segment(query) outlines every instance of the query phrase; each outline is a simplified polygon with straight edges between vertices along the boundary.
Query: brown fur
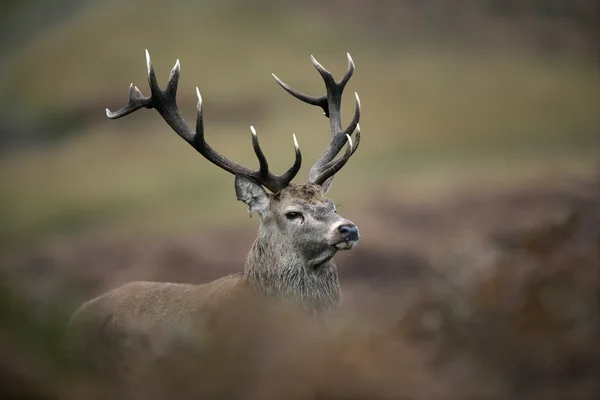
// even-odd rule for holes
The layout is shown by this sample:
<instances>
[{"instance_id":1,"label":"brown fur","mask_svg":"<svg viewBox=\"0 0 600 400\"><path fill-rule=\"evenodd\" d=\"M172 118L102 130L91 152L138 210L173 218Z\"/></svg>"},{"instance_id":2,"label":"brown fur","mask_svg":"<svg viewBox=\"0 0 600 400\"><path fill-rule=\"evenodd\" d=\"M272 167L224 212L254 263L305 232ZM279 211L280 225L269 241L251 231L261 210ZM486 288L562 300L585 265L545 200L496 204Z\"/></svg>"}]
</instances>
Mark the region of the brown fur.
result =
<instances>
[{"instance_id":1,"label":"brown fur","mask_svg":"<svg viewBox=\"0 0 600 400\"><path fill-rule=\"evenodd\" d=\"M273 198L278 201L281 201L286 198L290 198L305 202L311 204L316 204L325 202L327 198L323 194L322 190L319 186L312 184L307 183L302 185L297 185L292 183L284 190L280 191L273 195Z\"/></svg>"},{"instance_id":2,"label":"brown fur","mask_svg":"<svg viewBox=\"0 0 600 400\"><path fill-rule=\"evenodd\" d=\"M312 184L290 185L276 194L268 195L268 207L260 210L261 220L258 236L249 253L243 273L230 275L204 285L150 282L134 282L123 285L83 304L75 313L71 321L71 338L93 366L113 371L145 363L182 352L201 350L211 341L212 326L223 308L232 303L241 304L240 299L249 299L244 304L253 304L250 299L275 299L297 306L321 317L335 310L341 298L336 266L332 259L338 249L332 245L339 242L338 226L350 223L338 215L331 201L325 197L318 186ZM285 217L290 209L303 214L302 223Z\"/></svg>"}]
</instances>

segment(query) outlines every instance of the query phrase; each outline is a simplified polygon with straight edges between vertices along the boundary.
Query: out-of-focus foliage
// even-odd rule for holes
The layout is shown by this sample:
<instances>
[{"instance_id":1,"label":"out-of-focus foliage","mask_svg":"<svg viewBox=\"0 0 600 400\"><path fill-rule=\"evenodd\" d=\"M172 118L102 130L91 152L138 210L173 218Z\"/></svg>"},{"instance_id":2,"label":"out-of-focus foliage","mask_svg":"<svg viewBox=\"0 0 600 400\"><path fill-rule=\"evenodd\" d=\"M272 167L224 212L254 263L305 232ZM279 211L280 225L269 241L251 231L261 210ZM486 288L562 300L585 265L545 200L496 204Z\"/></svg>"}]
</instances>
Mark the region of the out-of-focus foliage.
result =
<instances>
[{"instance_id":1,"label":"out-of-focus foliage","mask_svg":"<svg viewBox=\"0 0 600 400\"><path fill-rule=\"evenodd\" d=\"M2 323L17 324L17 334L3 336L12 343L11 361L18 363L18 354L28 354L30 368L20 371L31 382L44 382L45 393L61 393L64 399L115 397L164 399L176 392L179 398L218 397L256 399L299 398L337 399L448 398L594 398L600 391L597 379L600 354L595 343L600 332L600 214L598 190L586 190L591 182L580 181L573 186L521 189L496 196L490 203L478 194L435 209L414 204L408 208L390 203L381 210L385 217L403 224L397 235L413 233L423 239L438 240L437 252L414 247L385 252L363 249L340 262L346 305L327 327L291 309L244 301L224 308L214 326L215 339L209 351L196 357L162 358L154 368L135 373L123 372L112 382L82 380L82 374L73 374L60 354L61 344L56 335L67 316L55 315L45 322L37 320L30 310L37 301L39 307L62 296L59 292L35 296L30 305L13 300ZM117 259L107 262L90 253L99 243L38 254L6 277L29 291L42 283L27 279L32 268L47 269L53 287L62 287L65 292L76 293L75 286L84 284L80 297L113 285L105 277L115 278L127 258L142 259L135 251L155 249L140 271L128 271L133 277L146 275L146 267L161 271L158 280L207 280L237 268L235 264L193 270L206 254L192 243L178 242L163 244L161 250L149 242L143 247L109 245ZM225 248L232 235L224 233L213 240ZM538 222L518 223L538 208ZM42 347L26 329L45 334ZM54 351L60 364L49 364L45 356ZM499 226L490 222L497 217L511 222ZM453 223L448 217L463 218L462 224ZM454 238L442 233L455 227ZM89 271L74 271L84 263ZM60 256L62 252L79 253ZM15 299L23 298L11 291Z\"/></svg>"},{"instance_id":2,"label":"out-of-focus foliage","mask_svg":"<svg viewBox=\"0 0 600 400\"><path fill-rule=\"evenodd\" d=\"M575 26L546 20L549 32L570 39L549 51L536 43L541 15L532 21L508 18L499 24L484 9L447 15L447 19L474 17L457 25L470 33L454 35L427 15L440 12L449 2L424 8L417 2L280 3L198 2L133 1L122 4L109 2L86 9L32 38L7 58L0 84L7 114L0 122L4 167L0 173L0 235L8 247L59 234L77 234L87 230L116 234L156 228L161 231L239 221L229 180L202 160L167 130L163 120L145 109L119 121L107 121L103 109L120 107L125 102L128 84L133 81L147 94L143 49L149 48L162 85L176 58L181 59L182 71L178 100L185 117L193 118L196 85L204 96L208 140L231 158L254 165L255 159L247 145L248 125L255 125L275 171L288 165L292 131L296 133L305 156L305 168L317 157L326 139L327 122L319 112L292 99L271 80L270 71L309 93L322 92L322 84L307 58L311 52L337 76L345 66L344 51L351 51L358 68L349 88L362 95L364 139L360 154L336 180L334 197L369 193L371 183L385 182L388 187L426 186L425 191L439 183L477 173L518 177L549 168L574 171L593 169L598 150L600 79L588 36L581 35ZM406 33L386 33L381 30L406 29Z\"/></svg>"}]
</instances>

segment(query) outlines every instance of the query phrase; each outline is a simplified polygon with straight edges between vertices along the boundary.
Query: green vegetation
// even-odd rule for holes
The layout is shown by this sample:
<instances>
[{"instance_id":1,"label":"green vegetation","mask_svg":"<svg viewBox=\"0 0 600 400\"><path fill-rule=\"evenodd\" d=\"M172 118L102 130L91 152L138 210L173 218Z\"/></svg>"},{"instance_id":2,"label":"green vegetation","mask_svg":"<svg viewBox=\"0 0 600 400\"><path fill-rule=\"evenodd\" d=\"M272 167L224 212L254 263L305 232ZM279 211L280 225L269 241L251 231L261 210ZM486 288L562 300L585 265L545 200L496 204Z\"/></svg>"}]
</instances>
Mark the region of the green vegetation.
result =
<instances>
[{"instance_id":1,"label":"green vegetation","mask_svg":"<svg viewBox=\"0 0 600 400\"><path fill-rule=\"evenodd\" d=\"M7 60L2 89L31 121L44 121L45 116L69 116L84 108L94 116L92 123L70 128L60 123L63 140L52 146L12 152L4 157L0 177L0 238L11 242L91 230L130 233L159 226L162 231L237 221L241 211L232 194L232 178L207 163L172 133L156 113L145 111L115 122L103 119L104 106L114 109L126 104L128 82L133 81L147 94L143 49L149 48L162 85L177 56L183 65L178 97L188 119L193 119L195 85L203 92L208 139L220 151L241 162L254 165L248 125L255 124L271 163L278 170L284 169L292 158L291 133L296 132L305 157L305 171L327 141L328 124L318 110L303 105L277 87L268 73L273 72L296 87L310 93L322 92L320 79L308 60L310 52L339 76L345 67L344 51L351 52L358 68L349 88L360 93L364 111L361 122L364 138L360 151L334 185L335 196L354 195L356 185L368 191L384 181L387 187L427 191L433 186L459 178L499 176L514 178L536 171L559 170L580 172L593 169L598 155L600 76L594 63L585 58L503 47L475 50L459 46L417 46L400 48L373 40L358 28L302 8L284 18L280 15L234 12L229 3L182 3L179 8L160 2L131 2L124 6L113 4L88 10L37 38ZM354 102L349 93L345 110L348 118ZM239 111L223 112L223 104Z\"/></svg>"}]
</instances>

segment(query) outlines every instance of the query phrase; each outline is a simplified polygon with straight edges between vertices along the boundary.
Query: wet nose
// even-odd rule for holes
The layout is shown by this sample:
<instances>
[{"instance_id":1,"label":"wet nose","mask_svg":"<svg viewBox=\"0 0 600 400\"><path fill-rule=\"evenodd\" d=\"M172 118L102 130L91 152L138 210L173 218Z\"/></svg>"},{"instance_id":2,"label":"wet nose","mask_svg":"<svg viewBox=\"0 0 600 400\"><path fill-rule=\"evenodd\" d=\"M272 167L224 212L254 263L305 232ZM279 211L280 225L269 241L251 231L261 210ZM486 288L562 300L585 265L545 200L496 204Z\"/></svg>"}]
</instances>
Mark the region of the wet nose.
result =
<instances>
[{"instance_id":1,"label":"wet nose","mask_svg":"<svg viewBox=\"0 0 600 400\"><path fill-rule=\"evenodd\" d=\"M341 235L344 239L345 240L358 240L359 236L359 231L357 226L353 224L345 224L338 227L338 230Z\"/></svg>"}]
</instances>

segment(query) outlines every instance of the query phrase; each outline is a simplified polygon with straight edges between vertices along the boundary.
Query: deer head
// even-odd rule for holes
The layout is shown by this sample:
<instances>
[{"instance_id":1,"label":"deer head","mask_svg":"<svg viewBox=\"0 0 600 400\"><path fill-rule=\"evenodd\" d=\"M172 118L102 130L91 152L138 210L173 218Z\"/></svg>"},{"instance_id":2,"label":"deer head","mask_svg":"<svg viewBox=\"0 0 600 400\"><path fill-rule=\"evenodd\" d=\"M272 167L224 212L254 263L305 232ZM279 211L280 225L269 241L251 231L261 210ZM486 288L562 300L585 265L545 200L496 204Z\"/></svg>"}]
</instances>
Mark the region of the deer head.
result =
<instances>
[{"instance_id":1,"label":"deer head","mask_svg":"<svg viewBox=\"0 0 600 400\"><path fill-rule=\"evenodd\" d=\"M146 51L149 84L151 93L149 97L143 96L139 89L131 84L128 105L115 112L107 110L107 116L112 119L120 118L142 108L154 108L174 131L209 161L234 175L236 196L248 206L249 213L257 212L261 220L258 238L249 257L250 269L260 271L256 274L279 275L292 271L309 273L330 262L337 251L352 249L359 240L359 229L351 222L338 215L332 201L325 197L334 176L346 163L358 147L360 140L360 102L357 94L354 117L347 129L342 129L340 114L342 93L355 68L352 59L348 53L348 70L340 81L336 82L330 73L311 56L312 61L324 80L327 94L319 97L308 96L293 89L273 75L278 83L288 92L303 102L321 107L330 120L331 130L331 141L310 170L308 182L300 185L290 183L300 169L302 158L298 143L294 134L295 162L283 175L276 175L270 172L267 160L261 149L255 129L251 127L253 148L259 163L259 169L254 171L225 157L213 149L205 140L201 94L197 88L197 119L194 131L181 116L176 103L176 93L180 71L179 59L172 70L165 91L159 88L149 55ZM341 157L334 159L346 144L346 149ZM356 131L354 143L350 136Z\"/></svg>"}]
</instances>

